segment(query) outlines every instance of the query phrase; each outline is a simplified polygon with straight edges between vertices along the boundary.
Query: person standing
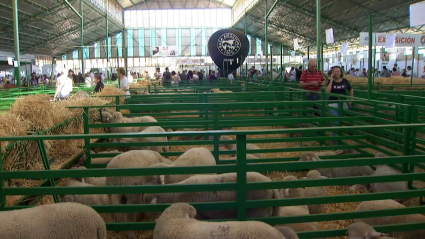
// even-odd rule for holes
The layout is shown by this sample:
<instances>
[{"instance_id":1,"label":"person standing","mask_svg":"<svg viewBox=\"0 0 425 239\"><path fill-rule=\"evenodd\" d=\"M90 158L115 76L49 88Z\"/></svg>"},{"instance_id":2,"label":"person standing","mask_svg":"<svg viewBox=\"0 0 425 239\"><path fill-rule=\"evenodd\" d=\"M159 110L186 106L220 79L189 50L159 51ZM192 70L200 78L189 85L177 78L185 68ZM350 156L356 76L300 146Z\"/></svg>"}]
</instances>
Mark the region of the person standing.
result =
<instances>
[{"instance_id":1,"label":"person standing","mask_svg":"<svg viewBox=\"0 0 425 239\"><path fill-rule=\"evenodd\" d=\"M102 91L104 87L104 85L102 81L101 76L98 74L96 74L94 78L94 83L96 84L95 91L97 93Z\"/></svg>"},{"instance_id":2,"label":"person standing","mask_svg":"<svg viewBox=\"0 0 425 239\"><path fill-rule=\"evenodd\" d=\"M394 67L393 69L392 76L401 76L401 73L397 70L398 69Z\"/></svg>"},{"instance_id":3,"label":"person standing","mask_svg":"<svg viewBox=\"0 0 425 239\"><path fill-rule=\"evenodd\" d=\"M304 90L311 91L306 93L306 100L313 101L317 101L321 100L321 93L320 95L321 88L324 84L322 83L326 83L326 80L323 75L321 71L317 70L317 61L314 59L310 59L309 62L308 69L304 71L303 72L301 76L300 83L300 87L304 89ZM319 109L316 105L312 107L317 110ZM320 114L314 113L317 117Z\"/></svg>"},{"instance_id":4,"label":"person standing","mask_svg":"<svg viewBox=\"0 0 425 239\"><path fill-rule=\"evenodd\" d=\"M342 70L339 66L335 66L332 72L330 80L327 85L326 90L327 93L329 93L337 95L347 95L347 91L351 92L349 93L352 98L354 95L354 91L347 79L343 78L343 74L344 75ZM337 116L342 116L339 111L338 108L338 103L330 103L329 105L330 109L329 112L333 115L339 117ZM333 95L329 97L329 101L344 100L344 98L343 98ZM348 111L349 107L349 106L347 102L343 102L343 109ZM340 123L338 122L333 123L337 125ZM336 136L339 135L335 133L332 135Z\"/></svg>"},{"instance_id":5,"label":"person standing","mask_svg":"<svg viewBox=\"0 0 425 239\"><path fill-rule=\"evenodd\" d=\"M228 78L231 84L233 84L234 78L233 72L229 72L231 73L228 75Z\"/></svg>"},{"instance_id":6,"label":"person standing","mask_svg":"<svg viewBox=\"0 0 425 239\"><path fill-rule=\"evenodd\" d=\"M125 95L126 95L128 99L129 94L130 96L129 87L130 83L129 82L127 76L126 78L125 70L122 66L120 69L119 67L120 81L120 89L124 91L125 91Z\"/></svg>"},{"instance_id":7,"label":"person standing","mask_svg":"<svg viewBox=\"0 0 425 239\"><path fill-rule=\"evenodd\" d=\"M89 76L91 78L91 82L94 82L94 75L93 70L91 70Z\"/></svg>"},{"instance_id":8,"label":"person standing","mask_svg":"<svg viewBox=\"0 0 425 239\"><path fill-rule=\"evenodd\" d=\"M204 75L203 70L201 70L198 72L199 82L201 85L203 82Z\"/></svg>"},{"instance_id":9,"label":"person standing","mask_svg":"<svg viewBox=\"0 0 425 239\"><path fill-rule=\"evenodd\" d=\"M412 74L412 68L413 67L409 66L408 65L406 73L407 77L410 77Z\"/></svg>"},{"instance_id":10,"label":"person standing","mask_svg":"<svg viewBox=\"0 0 425 239\"><path fill-rule=\"evenodd\" d=\"M169 68L167 67L166 66L165 71L163 74L163 85L167 87L170 86L171 86L171 81L172 75L169 71Z\"/></svg>"},{"instance_id":11,"label":"person standing","mask_svg":"<svg viewBox=\"0 0 425 239\"><path fill-rule=\"evenodd\" d=\"M292 82L296 81L296 72L294 67L291 67L289 74L289 81Z\"/></svg>"},{"instance_id":12,"label":"person standing","mask_svg":"<svg viewBox=\"0 0 425 239\"><path fill-rule=\"evenodd\" d=\"M382 77L388 78L391 77L391 73L387 68L386 66L383 66L383 70L380 75Z\"/></svg>"}]
</instances>

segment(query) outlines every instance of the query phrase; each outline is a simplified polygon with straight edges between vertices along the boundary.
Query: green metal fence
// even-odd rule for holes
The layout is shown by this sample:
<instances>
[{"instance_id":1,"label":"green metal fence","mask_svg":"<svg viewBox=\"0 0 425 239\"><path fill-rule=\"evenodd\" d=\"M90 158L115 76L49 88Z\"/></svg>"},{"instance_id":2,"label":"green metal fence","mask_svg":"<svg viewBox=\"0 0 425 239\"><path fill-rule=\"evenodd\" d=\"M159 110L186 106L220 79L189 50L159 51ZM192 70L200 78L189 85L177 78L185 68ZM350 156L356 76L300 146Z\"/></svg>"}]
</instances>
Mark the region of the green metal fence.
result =
<instances>
[{"instance_id":1,"label":"green metal fence","mask_svg":"<svg viewBox=\"0 0 425 239\"><path fill-rule=\"evenodd\" d=\"M8 210L26 208L25 206L5 206L5 196L26 194L41 195L94 194L124 194L205 191L223 191L236 190L238 197L236 202L203 203L193 203L198 210L237 209L237 220L246 220L246 209L251 208L352 202L398 198L405 198L424 197L425 189L420 189L403 192L370 193L358 195L330 196L313 198L285 199L271 200L247 200L247 191L254 190L359 184L385 182L425 180L425 173L412 172L413 164L424 163L425 159L422 155L413 155L410 149L412 144L411 134L420 128L424 128L425 124L394 124L387 125L337 127L332 129L344 131L348 134L365 136L361 132L369 133L365 138L374 143L379 143L379 137L373 135L374 131L385 130L402 131L405 141L401 143L403 150L399 152L401 156L394 156L386 158L377 158L367 157L351 159L342 159L326 160L319 162L284 162L276 160L263 164L246 160L246 154L251 152L246 150L247 137L251 135L265 134L269 135L324 132L330 130L325 127L302 129L269 130L251 131L222 131L158 133L146 134L136 133L124 134L50 135L2 138L0 141L36 141L42 144L43 140L57 140L107 138L115 138L201 136L206 138L210 136L217 137L221 135L236 135L237 159L236 164L209 166L166 168L132 169L99 169L77 170L15 171L0 171L0 210ZM237 172L237 183L194 185L123 186L93 187L35 187L29 188L5 187L4 180L16 179L49 178L121 176L179 174L227 173L228 172ZM309 169L371 165L382 164L401 164L403 174L392 176L373 176L325 179L321 180L279 181L264 183L246 183L246 172L254 171L259 172L304 170ZM344 220L358 218L425 213L425 208L417 206L406 208L368 212L349 212L329 214L268 218L252 218L248 220L259 220L272 224L296 223L318 221ZM156 205L122 205L92 206L100 213L135 212L159 212L165 209L169 204L160 204ZM133 222L129 223L108 223L107 228L114 231L129 230L151 230L155 227L153 222ZM345 235L345 229L299 233L300 238L319 238ZM384 232L396 230L414 230L423 229L424 223L415 223L407 225L395 225L380 227ZM294 138L300 141L308 140L308 136L303 138ZM373 144L364 143L366 147L374 148Z\"/></svg>"}]
</instances>

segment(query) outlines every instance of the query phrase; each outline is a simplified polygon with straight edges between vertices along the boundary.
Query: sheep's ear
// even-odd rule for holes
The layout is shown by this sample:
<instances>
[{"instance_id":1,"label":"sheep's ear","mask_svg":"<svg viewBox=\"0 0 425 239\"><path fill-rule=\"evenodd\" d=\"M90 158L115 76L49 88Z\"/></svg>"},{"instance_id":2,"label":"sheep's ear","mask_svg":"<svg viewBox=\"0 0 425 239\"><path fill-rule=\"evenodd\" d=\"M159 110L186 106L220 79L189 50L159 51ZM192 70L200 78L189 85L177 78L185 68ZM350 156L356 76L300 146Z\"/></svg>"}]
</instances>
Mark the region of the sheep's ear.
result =
<instances>
[{"instance_id":1,"label":"sheep's ear","mask_svg":"<svg viewBox=\"0 0 425 239\"><path fill-rule=\"evenodd\" d=\"M110 118L108 117L104 120L107 122L111 121L110 120Z\"/></svg>"},{"instance_id":2,"label":"sheep's ear","mask_svg":"<svg viewBox=\"0 0 425 239\"><path fill-rule=\"evenodd\" d=\"M369 235L373 238L377 238L387 236L388 236L390 235L378 232L373 232Z\"/></svg>"},{"instance_id":3,"label":"sheep's ear","mask_svg":"<svg viewBox=\"0 0 425 239\"><path fill-rule=\"evenodd\" d=\"M184 218L186 218L190 219L190 216L186 213L185 212Z\"/></svg>"},{"instance_id":4,"label":"sheep's ear","mask_svg":"<svg viewBox=\"0 0 425 239\"><path fill-rule=\"evenodd\" d=\"M155 199L154 197L150 203L151 204L158 204L158 199L156 196Z\"/></svg>"},{"instance_id":5,"label":"sheep's ear","mask_svg":"<svg viewBox=\"0 0 425 239\"><path fill-rule=\"evenodd\" d=\"M284 190L284 191L287 197L288 196L290 195L290 189L288 188Z\"/></svg>"},{"instance_id":6,"label":"sheep's ear","mask_svg":"<svg viewBox=\"0 0 425 239\"><path fill-rule=\"evenodd\" d=\"M160 175L159 178L160 184L164 185L165 183L165 175Z\"/></svg>"}]
</instances>

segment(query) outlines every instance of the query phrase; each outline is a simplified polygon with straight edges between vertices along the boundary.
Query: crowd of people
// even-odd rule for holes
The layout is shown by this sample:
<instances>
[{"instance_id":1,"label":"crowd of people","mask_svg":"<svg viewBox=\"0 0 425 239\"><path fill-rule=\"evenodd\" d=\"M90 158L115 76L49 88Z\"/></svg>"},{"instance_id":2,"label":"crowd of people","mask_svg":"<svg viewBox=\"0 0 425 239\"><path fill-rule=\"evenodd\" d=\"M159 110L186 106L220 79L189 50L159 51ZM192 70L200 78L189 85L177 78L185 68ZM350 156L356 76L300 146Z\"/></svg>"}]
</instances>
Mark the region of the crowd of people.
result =
<instances>
[{"instance_id":1,"label":"crowd of people","mask_svg":"<svg viewBox=\"0 0 425 239\"><path fill-rule=\"evenodd\" d=\"M394 76L412 77L412 67L407 65L406 69L402 69L402 71L398 66L398 64L394 64L392 69L388 69L388 67L387 66L383 66L381 71L375 68L372 73L376 77L383 77L388 78ZM364 68L362 72L358 69L352 68L350 70L345 73L348 75L350 75L354 77L368 77L369 71ZM418 77L425 79L425 67L424 65L424 70L422 73L418 73Z\"/></svg>"}]
</instances>

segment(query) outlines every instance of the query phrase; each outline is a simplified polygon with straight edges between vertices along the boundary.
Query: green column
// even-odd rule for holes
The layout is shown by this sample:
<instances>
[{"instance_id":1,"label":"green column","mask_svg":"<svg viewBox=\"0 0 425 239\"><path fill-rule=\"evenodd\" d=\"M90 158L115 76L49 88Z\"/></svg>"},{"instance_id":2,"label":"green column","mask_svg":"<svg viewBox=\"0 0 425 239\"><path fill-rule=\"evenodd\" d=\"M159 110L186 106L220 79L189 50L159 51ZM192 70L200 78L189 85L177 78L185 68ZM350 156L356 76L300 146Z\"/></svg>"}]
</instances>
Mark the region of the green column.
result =
<instances>
[{"instance_id":1,"label":"green column","mask_svg":"<svg viewBox=\"0 0 425 239\"><path fill-rule=\"evenodd\" d=\"M17 62L17 67L14 68L15 76L15 77L17 81L17 87L20 88L21 88L21 84L20 65L20 53L19 34L19 28L18 9L18 0L12 0L13 4L13 16L14 22L13 20L14 28L14 39L15 55L15 59Z\"/></svg>"},{"instance_id":2,"label":"green column","mask_svg":"<svg viewBox=\"0 0 425 239\"><path fill-rule=\"evenodd\" d=\"M268 25L267 21L268 23L267 14L268 10L267 3L269 1L265 1L265 15L266 13L265 18L265 52L266 62L266 66L265 68L267 71L268 67Z\"/></svg>"},{"instance_id":3,"label":"green column","mask_svg":"<svg viewBox=\"0 0 425 239\"><path fill-rule=\"evenodd\" d=\"M27 67L27 63L25 60L25 75L28 82L28 72Z\"/></svg>"},{"instance_id":4,"label":"green column","mask_svg":"<svg viewBox=\"0 0 425 239\"><path fill-rule=\"evenodd\" d=\"M85 75L85 71L84 56L84 21L83 4L83 0L80 0L80 6L81 24L81 47L80 51L81 57L81 70L83 75Z\"/></svg>"},{"instance_id":5,"label":"green column","mask_svg":"<svg viewBox=\"0 0 425 239\"><path fill-rule=\"evenodd\" d=\"M271 79L269 80L273 80L273 67L272 69L273 65L273 51L272 53L273 49L273 47L274 46L270 45L270 50L271 52L270 57L271 61L270 68L270 73Z\"/></svg>"},{"instance_id":6,"label":"green column","mask_svg":"<svg viewBox=\"0 0 425 239\"><path fill-rule=\"evenodd\" d=\"M280 53L280 79L282 83L283 80L283 45L281 42Z\"/></svg>"},{"instance_id":7,"label":"green column","mask_svg":"<svg viewBox=\"0 0 425 239\"><path fill-rule=\"evenodd\" d=\"M320 63L324 60L319 58L321 57L321 49L322 45L321 40L321 0L316 0L316 26L317 34L316 38L317 52L317 66L319 70L323 70L321 68L322 64Z\"/></svg>"},{"instance_id":8,"label":"green column","mask_svg":"<svg viewBox=\"0 0 425 239\"><path fill-rule=\"evenodd\" d=\"M369 56L368 63L370 67L372 64L372 55L373 33L373 16L371 15L369 15ZM368 83L368 99L371 99L372 89L373 91L372 76L372 72L373 71L369 70Z\"/></svg>"},{"instance_id":9,"label":"green column","mask_svg":"<svg viewBox=\"0 0 425 239\"><path fill-rule=\"evenodd\" d=\"M123 47L122 51L124 59L124 66L126 74L126 77L128 74L128 56L127 58L128 53L127 40L126 33L126 29L123 29L122 34L122 47Z\"/></svg>"},{"instance_id":10,"label":"green column","mask_svg":"<svg viewBox=\"0 0 425 239\"><path fill-rule=\"evenodd\" d=\"M51 76L50 85L53 85L54 75L54 59L55 59L53 55L52 58L52 67ZM28 78L27 81L28 83Z\"/></svg>"},{"instance_id":11,"label":"green column","mask_svg":"<svg viewBox=\"0 0 425 239\"><path fill-rule=\"evenodd\" d=\"M107 61L107 68L108 70L109 68L109 61L110 63L109 59L110 55L109 57L109 43L108 26L108 15L106 11L105 17L106 27L105 25L106 31L106 42L105 47L106 45L105 53ZM109 71L109 69L107 72L107 79L110 80ZM106 9L108 9L108 1L106 1Z\"/></svg>"},{"instance_id":12,"label":"green column","mask_svg":"<svg viewBox=\"0 0 425 239\"><path fill-rule=\"evenodd\" d=\"M246 60L245 69L245 79L249 78L248 77L247 73L248 71L248 57L244 60ZM245 26L245 35L247 35L247 15L245 10L245 14L244 18L245 22L244 28ZM251 42L250 44L250 49L251 47ZM252 39L251 37L251 41L252 43Z\"/></svg>"},{"instance_id":13,"label":"green column","mask_svg":"<svg viewBox=\"0 0 425 239\"><path fill-rule=\"evenodd\" d=\"M307 49L307 57L309 61L310 58L310 46L308 46Z\"/></svg>"},{"instance_id":14,"label":"green column","mask_svg":"<svg viewBox=\"0 0 425 239\"><path fill-rule=\"evenodd\" d=\"M416 51L416 47L413 47L412 58L412 63L411 78L411 86L413 86L413 77L414 73L413 75L414 71L414 63Z\"/></svg>"}]
</instances>

